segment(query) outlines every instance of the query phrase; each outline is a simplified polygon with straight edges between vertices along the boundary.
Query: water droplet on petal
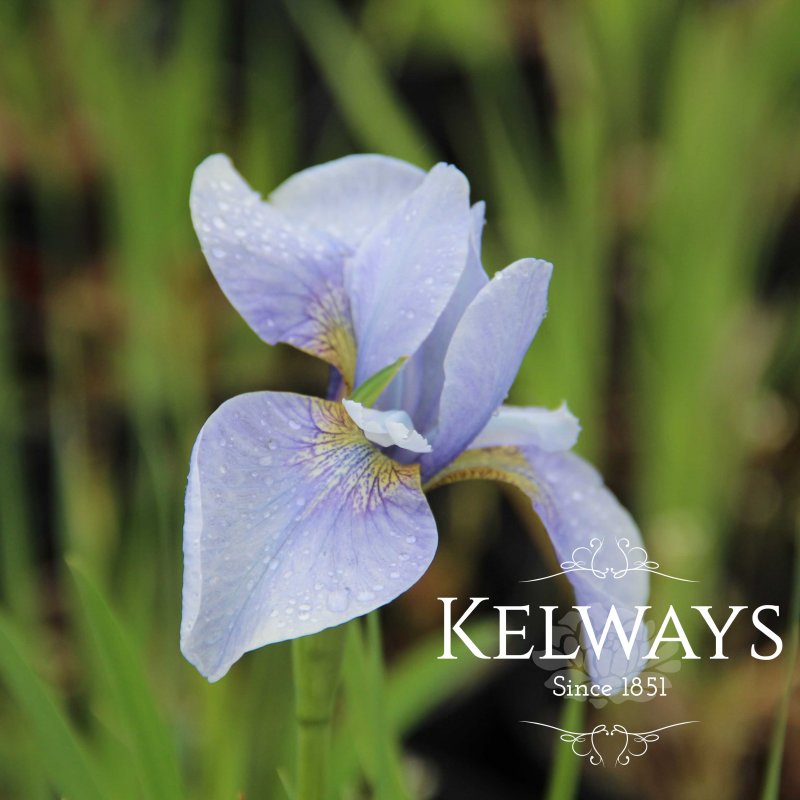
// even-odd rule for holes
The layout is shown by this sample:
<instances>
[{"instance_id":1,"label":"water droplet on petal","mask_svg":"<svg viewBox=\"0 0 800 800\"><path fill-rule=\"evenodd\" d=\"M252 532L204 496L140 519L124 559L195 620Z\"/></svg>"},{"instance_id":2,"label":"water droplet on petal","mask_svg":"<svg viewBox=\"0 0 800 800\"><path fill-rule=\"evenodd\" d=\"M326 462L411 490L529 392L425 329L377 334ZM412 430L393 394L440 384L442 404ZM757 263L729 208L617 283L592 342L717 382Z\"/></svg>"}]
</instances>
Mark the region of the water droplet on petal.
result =
<instances>
[{"instance_id":1,"label":"water droplet on petal","mask_svg":"<svg viewBox=\"0 0 800 800\"><path fill-rule=\"evenodd\" d=\"M328 593L327 600L327 606L329 610L336 613L345 611L348 605L348 596L346 591L340 590L333 590Z\"/></svg>"}]
</instances>

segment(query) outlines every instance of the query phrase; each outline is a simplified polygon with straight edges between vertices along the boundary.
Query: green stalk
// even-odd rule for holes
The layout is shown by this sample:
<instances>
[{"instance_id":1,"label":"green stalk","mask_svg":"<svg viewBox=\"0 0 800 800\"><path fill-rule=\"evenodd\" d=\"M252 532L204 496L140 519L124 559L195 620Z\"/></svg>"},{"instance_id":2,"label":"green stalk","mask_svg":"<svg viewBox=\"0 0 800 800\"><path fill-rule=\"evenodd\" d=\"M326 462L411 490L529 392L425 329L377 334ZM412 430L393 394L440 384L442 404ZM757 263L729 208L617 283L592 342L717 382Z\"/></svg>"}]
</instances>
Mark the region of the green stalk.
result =
<instances>
[{"instance_id":1,"label":"green stalk","mask_svg":"<svg viewBox=\"0 0 800 800\"><path fill-rule=\"evenodd\" d=\"M791 598L790 613L791 626L787 658L787 682L775 720L766 771L766 775L761 800L778 800L780 793L780 780L785 747L786 730L789 718L789 708L791 700L796 665L800 648L800 520L799 518L795 536L795 550L794 581Z\"/></svg>"},{"instance_id":2,"label":"green stalk","mask_svg":"<svg viewBox=\"0 0 800 800\"><path fill-rule=\"evenodd\" d=\"M335 697L340 675L345 643L345 626L341 626L293 641L293 663L296 699L297 739L297 766L295 800L324 800L327 796L331 737L330 733ZM375 402L403 365L407 359L401 358L364 382L352 395L353 400L369 405Z\"/></svg>"},{"instance_id":3,"label":"green stalk","mask_svg":"<svg viewBox=\"0 0 800 800\"><path fill-rule=\"evenodd\" d=\"M344 648L346 626L341 626L325 630L317 634L297 639L293 642L293 663L295 686L297 732L297 767L294 800L325 800L328 793L328 781L331 728L336 692L338 685Z\"/></svg>"},{"instance_id":4,"label":"green stalk","mask_svg":"<svg viewBox=\"0 0 800 800\"><path fill-rule=\"evenodd\" d=\"M377 609L366 616L366 655L367 679L371 722L376 748L376 798L404 799L409 796L405 786L399 745L395 730L389 728L386 715L386 693L381 633L379 613Z\"/></svg>"},{"instance_id":5,"label":"green stalk","mask_svg":"<svg viewBox=\"0 0 800 800\"><path fill-rule=\"evenodd\" d=\"M570 800L577 797L580 779L581 764L569 747L557 747L555 753L545 800ZM585 702L565 699L558 725L565 730L577 731L581 729L586 716L585 712L586 708Z\"/></svg>"}]
</instances>

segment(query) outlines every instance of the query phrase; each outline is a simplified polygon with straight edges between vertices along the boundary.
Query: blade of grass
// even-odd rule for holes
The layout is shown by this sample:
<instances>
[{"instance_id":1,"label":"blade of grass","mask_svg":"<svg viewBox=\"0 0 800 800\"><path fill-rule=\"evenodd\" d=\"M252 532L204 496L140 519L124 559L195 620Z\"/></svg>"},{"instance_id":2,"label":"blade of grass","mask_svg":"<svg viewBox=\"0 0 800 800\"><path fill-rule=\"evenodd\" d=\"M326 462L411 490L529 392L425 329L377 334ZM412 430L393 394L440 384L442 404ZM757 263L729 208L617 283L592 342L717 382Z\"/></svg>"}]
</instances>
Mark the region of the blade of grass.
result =
<instances>
[{"instance_id":1,"label":"blade of grass","mask_svg":"<svg viewBox=\"0 0 800 800\"><path fill-rule=\"evenodd\" d=\"M240 689L238 701L241 711L231 720L231 724L243 723L245 734L242 738L242 747L246 753L247 780L245 797L271 796L279 791L279 774L283 766L294 763L292 749L296 743L286 733L294 723L294 699L292 693L287 691L276 691L276 687L290 686L292 678L291 644L286 642L273 645L258 653L250 663L251 670L247 686ZM270 697L270 714L264 715L262 706L252 703L251 697Z\"/></svg>"},{"instance_id":2,"label":"blade of grass","mask_svg":"<svg viewBox=\"0 0 800 800\"><path fill-rule=\"evenodd\" d=\"M345 735L339 735L333 757L336 784L341 788L353 780L354 756L358 758L376 800L391 800L409 797L404 785L397 744L392 731L385 719L382 655L380 651L380 636L376 620L365 622L365 633L359 620L348 627L343 670L343 681L346 715Z\"/></svg>"},{"instance_id":3,"label":"blade of grass","mask_svg":"<svg viewBox=\"0 0 800 800\"><path fill-rule=\"evenodd\" d=\"M800 18L793 4L774 4L762 15L754 15L752 30L743 25L744 8L719 6L709 13L688 6L676 35L663 105L664 125L659 154L659 174L642 234L640 318L637 322L636 380L641 400L635 416L641 450L640 490L645 524L659 528L653 539L654 557L667 559L676 574L702 578L707 590L716 583L725 543L725 519L746 449L739 430L760 383L766 359L732 343L751 304L754 279L772 220L786 213L776 195L783 193L785 163L771 148L783 138L775 133L786 124L785 101L788 84L796 79L796 55L783 61L784 75L774 73L773 52L791 30L796 40ZM678 603L688 584L669 588L671 601ZM757 346L756 336L739 336ZM655 584L654 591L666 590L663 584Z\"/></svg>"},{"instance_id":4,"label":"blade of grass","mask_svg":"<svg viewBox=\"0 0 800 800\"><path fill-rule=\"evenodd\" d=\"M144 672L139 653L127 635L123 626L81 567L71 562L69 567L77 587L81 613L91 636L98 660L109 689L109 698L114 710L114 719L121 729L134 758L145 795L165 800L178 800L184 796L177 759L171 735L162 718Z\"/></svg>"},{"instance_id":5,"label":"blade of grass","mask_svg":"<svg viewBox=\"0 0 800 800\"><path fill-rule=\"evenodd\" d=\"M403 737L430 712L477 682L492 669L492 662L470 657L464 657L446 661L438 660L442 646L441 636L437 634L423 640L395 664L387 676L386 695L386 719L397 737ZM469 636L482 651L489 651L496 643L497 631L490 622L478 622L469 629Z\"/></svg>"},{"instance_id":6,"label":"blade of grass","mask_svg":"<svg viewBox=\"0 0 800 800\"><path fill-rule=\"evenodd\" d=\"M468 657L459 658L452 661L441 661L436 658L441 652L441 636L437 633L420 641L388 671L385 681L382 731L395 741L400 741L429 713L459 693L464 692L491 669L492 663ZM346 700L346 715L345 724L335 743L334 758L338 786L349 786L355 784L359 758L370 777L379 756L375 751L376 743L368 717L364 688L367 682L363 642L349 642L344 673ZM490 623L479 622L469 628L469 636L481 650L490 650L496 639L496 631Z\"/></svg>"},{"instance_id":7,"label":"blade of grass","mask_svg":"<svg viewBox=\"0 0 800 800\"><path fill-rule=\"evenodd\" d=\"M402 769L400 746L392 728L387 724L385 673L379 611L374 611L366 617L366 655L368 667L370 702L370 713L372 732L377 741L378 767L383 792L378 795L387 799L396 798L402 800L409 797Z\"/></svg>"},{"instance_id":8,"label":"blade of grass","mask_svg":"<svg viewBox=\"0 0 800 800\"><path fill-rule=\"evenodd\" d=\"M194 695L202 701L202 712L196 715L196 735L198 739L193 748L195 754L194 765L197 775L193 785L200 788L199 795L211 799L219 797L234 797L241 791L244 784L248 758L260 757L248 748L248 744L261 746L266 750L263 741L252 741L252 727L244 724L242 708L244 699L252 696L250 684L238 685L226 682L211 686L196 674L191 677L192 682L201 686ZM213 759L206 756L213 753Z\"/></svg>"},{"instance_id":9,"label":"blade of grass","mask_svg":"<svg viewBox=\"0 0 800 800\"><path fill-rule=\"evenodd\" d=\"M17 632L5 617L0 616L0 673L25 717L40 753L40 767L49 777L54 787L65 797L87 800L103 800L109 796L102 788L97 769L92 763L83 743L57 703L52 691L37 675L32 662Z\"/></svg>"},{"instance_id":10,"label":"blade of grass","mask_svg":"<svg viewBox=\"0 0 800 800\"><path fill-rule=\"evenodd\" d=\"M760 800L780 800L780 786L790 705L796 679L796 669L800 647L800 517L795 528L795 555L793 585L789 611L791 626L790 637L786 655L787 676L786 685L775 720L765 775L765 780Z\"/></svg>"},{"instance_id":11,"label":"blade of grass","mask_svg":"<svg viewBox=\"0 0 800 800\"><path fill-rule=\"evenodd\" d=\"M580 782L581 768L581 759L577 758L570 747L557 747L554 757L548 785L544 800L567 800L577 797ZM564 730L575 731L581 731L585 716L586 704L580 701L566 700L563 705L558 725Z\"/></svg>"},{"instance_id":12,"label":"blade of grass","mask_svg":"<svg viewBox=\"0 0 800 800\"><path fill-rule=\"evenodd\" d=\"M424 166L433 164L435 149L409 111L403 106L381 64L364 39L360 37L337 4L315 0L285 0L285 6L299 33L305 40L345 119L361 144L367 148L393 155Z\"/></svg>"}]
</instances>

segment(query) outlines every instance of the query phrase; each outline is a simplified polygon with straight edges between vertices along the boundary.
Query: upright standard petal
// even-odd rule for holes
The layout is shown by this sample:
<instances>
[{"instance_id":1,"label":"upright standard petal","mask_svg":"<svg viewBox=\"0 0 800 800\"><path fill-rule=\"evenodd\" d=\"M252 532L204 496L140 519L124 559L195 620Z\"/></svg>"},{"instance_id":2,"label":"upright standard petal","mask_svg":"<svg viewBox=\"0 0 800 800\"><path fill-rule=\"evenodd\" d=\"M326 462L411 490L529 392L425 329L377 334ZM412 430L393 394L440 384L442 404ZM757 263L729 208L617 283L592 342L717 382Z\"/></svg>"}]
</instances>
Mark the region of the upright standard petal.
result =
<instances>
[{"instance_id":1,"label":"upright standard petal","mask_svg":"<svg viewBox=\"0 0 800 800\"><path fill-rule=\"evenodd\" d=\"M423 182L426 173L421 169L398 159L372 154L360 154L346 157L301 171L288 179L271 194L270 201L287 214L333 236L355 250L368 233L381 222Z\"/></svg>"},{"instance_id":2,"label":"upright standard petal","mask_svg":"<svg viewBox=\"0 0 800 800\"><path fill-rule=\"evenodd\" d=\"M184 655L211 681L217 681L244 652L281 640L295 638L346 622L390 601L418 580L433 558L437 540L434 520L419 485L419 467L398 465L368 443L341 404L292 394L263 392L239 396L223 404L205 424L194 447L187 490L184 535L185 560L181 646Z\"/></svg>"},{"instance_id":3,"label":"upright standard petal","mask_svg":"<svg viewBox=\"0 0 800 800\"><path fill-rule=\"evenodd\" d=\"M553 452L569 450L576 444L580 430L579 420L568 410L565 402L559 408L552 410L546 408L503 406L493 414L486 426L470 445L470 449L511 445L532 445L544 451Z\"/></svg>"},{"instance_id":4,"label":"upright standard petal","mask_svg":"<svg viewBox=\"0 0 800 800\"><path fill-rule=\"evenodd\" d=\"M335 365L350 386L354 377L355 347L348 300L343 287L343 263L349 248L325 234L293 221L262 200L238 174L226 156L214 155L205 160L196 170L192 185L190 203L193 222L205 256L215 277L229 300L258 335L269 344L285 342Z\"/></svg>"},{"instance_id":5,"label":"upright standard petal","mask_svg":"<svg viewBox=\"0 0 800 800\"><path fill-rule=\"evenodd\" d=\"M507 395L524 356L546 312L547 291L553 265L541 260L523 259L501 271L483 288L464 313L455 330L444 361L444 382L439 404L437 427L431 432L423 431L433 447L433 452L421 458L423 477L426 481L465 449L484 428Z\"/></svg>"},{"instance_id":6,"label":"upright standard petal","mask_svg":"<svg viewBox=\"0 0 800 800\"><path fill-rule=\"evenodd\" d=\"M449 301L465 267L470 235L469 187L465 177L455 167L439 164L425 177L421 185L398 206L362 243L345 268L345 283L350 300L358 350L356 385L403 356L411 357L430 333Z\"/></svg>"},{"instance_id":7,"label":"upright standard petal","mask_svg":"<svg viewBox=\"0 0 800 800\"><path fill-rule=\"evenodd\" d=\"M406 408L420 431L426 431L432 429L436 421L444 377L444 359L454 332L464 312L488 281L488 277L481 263L481 241L485 218L485 204L479 201L471 209L472 226L466 266L449 302L429 335L381 398L379 406L386 409L397 407Z\"/></svg>"},{"instance_id":8,"label":"upright standard petal","mask_svg":"<svg viewBox=\"0 0 800 800\"><path fill-rule=\"evenodd\" d=\"M649 591L648 572L630 568L627 553L642 547L641 535L630 515L604 485L600 474L583 459L570 452L548 452L532 446L490 448L469 450L446 467L426 486L426 490L461 480L487 478L509 483L522 490L530 499L548 532L557 558L573 587L577 605L589 607L589 615L595 629L601 632L611 606L617 609L625 631L637 643L625 671L616 666L612 682L615 690L621 687L623 677L636 674L643 667L640 658L645 652L646 634L642 626L637 637L632 636L637 607L646 604ZM619 642L612 634L600 660L590 651L587 655L588 672L595 680L608 675ZM586 554L597 552L598 557L591 562Z\"/></svg>"}]
</instances>

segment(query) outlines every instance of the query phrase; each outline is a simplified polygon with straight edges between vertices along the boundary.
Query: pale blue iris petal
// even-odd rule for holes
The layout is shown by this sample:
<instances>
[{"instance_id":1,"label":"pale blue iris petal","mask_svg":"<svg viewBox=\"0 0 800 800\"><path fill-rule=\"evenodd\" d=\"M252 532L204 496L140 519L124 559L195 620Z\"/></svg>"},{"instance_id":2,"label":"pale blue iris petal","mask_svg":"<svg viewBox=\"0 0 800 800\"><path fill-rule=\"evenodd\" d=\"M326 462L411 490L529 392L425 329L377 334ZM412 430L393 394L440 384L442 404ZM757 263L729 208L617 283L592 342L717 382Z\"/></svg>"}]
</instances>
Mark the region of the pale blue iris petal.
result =
<instances>
[{"instance_id":1,"label":"pale blue iris petal","mask_svg":"<svg viewBox=\"0 0 800 800\"><path fill-rule=\"evenodd\" d=\"M355 249L369 232L377 225L419 186L425 177L424 171L408 163L382 155L360 154L346 157L301 171L288 179L271 194L270 201L287 214L331 235Z\"/></svg>"},{"instance_id":2,"label":"pale blue iris petal","mask_svg":"<svg viewBox=\"0 0 800 800\"><path fill-rule=\"evenodd\" d=\"M471 444L469 448L477 448L513 445L519 446L532 445L549 452L570 450L577 442L580 429L579 421L568 409L565 402L560 407L553 410L537 407L523 407L503 406L493 414L486 426Z\"/></svg>"},{"instance_id":3,"label":"pale blue iris petal","mask_svg":"<svg viewBox=\"0 0 800 800\"><path fill-rule=\"evenodd\" d=\"M565 573L574 589L576 605L589 607L589 616L597 635L601 634L611 606L617 609L627 635L631 634L637 606L646 605L649 591L649 574L641 568L647 559L639 531L630 515L604 485L601 476L590 464L571 452L550 452L530 445L469 449L445 469L439 479L444 483L484 476L511 483L527 494L547 531L555 552L556 569L538 574L520 576L520 580L549 580L555 574ZM636 675L643 666L641 658L646 651L646 631L642 628L635 642L635 655L628 661L619 654L620 639L612 632L599 660L585 647L587 669L593 680L610 682L615 690L621 688L622 677Z\"/></svg>"},{"instance_id":4,"label":"pale blue iris petal","mask_svg":"<svg viewBox=\"0 0 800 800\"><path fill-rule=\"evenodd\" d=\"M185 563L181 647L185 656L211 681L219 680L244 652L270 643L316 632L362 615L392 600L418 580L434 556L437 538L434 520L419 485L417 468L397 466L368 443L350 421L341 404L291 394L263 392L239 396L223 404L202 428L193 452L186 501L184 537Z\"/></svg>"},{"instance_id":5,"label":"pale blue iris petal","mask_svg":"<svg viewBox=\"0 0 800 800\"><path fill-rule=\"evenodd\" d=\"M559 564L571 560L576 548L587 547L594 537L603 540L603 549L597 561L597 567L621 570L625 566L624 557L617 545L617 540L626 540L631 547L642 547L641 533L629 513L605 486L599 472L587 462L572 452L548 452L532 446L519 447L530 467L530 477L537 490L531 499L551 538ZM624 578L599 580L591 571L576 571L568 574L581 606L595 602L616 603L623 606L633 606L646 602L649 584L647 572L629 572Z\"/></svg>"},{"instance_id":6,"label":"pale blue iris petal","mask_svg":"<svg viewBox=\"0 0 800 800\"><path fill-rule=\"evenodd\" d=\"M341 353L334 352L352 338L349 307L343 286L343 263L347 248L330 237L291 220L262 200L238 174L226 155L214 155L202 162L195 172L190 201L193 222L205 256L218 282L230 301L258 335L270 344L286 342L342 367Z\"/></svg>"},{"instance_id":7,"label":"pale blue iris petal","mask_svg":"<svg viewBox=\"0 0 800 800\"><path fill-rule=\"evenodd\" d=\"M419 187L367 236L345 268L345 283L350 300L358 350L356 385L403 356L412 356L428 335L449 301L465 267L470 234L469 187L465 177L454 167L441 164L433 168Z\"/></svg>"},{"instance_id":8,"label":"pale blue iris petal","mask_svg":"<svg viewBox=\"0 0 800 800\"><path fill-rule=\"evenodd\" d=\"M439 405L437 426L432 432L424 431L433 448L433 452L422 457L423 476L426 480L451 461L474 440L506 397L524 356L546 312L547 290L553 266L545 261L524 258L501 271L483 288L464 313L455 330L444 361L444 382Z\"/></svg>"},{"instance_id":9,"label":"pale blue iris petal","mask_svg":"<svg viewBox=\"0 0 800 800\"><path fill-rule=\"evenodd\" d=\"M593 538L603 542L594 563L598 572L609 570L602 579L590 570L576 570L568 572L568 578L574 589L576 605L590 606L590 617L597 632L601 631L611 606L616 606L628 634L632 629L630 623L635 617L636 605L646 605L649 593L649 574L645 571L625 571L626 561L618 542L624 543L623 549L642 547L641 534L631 516L604 484L601 476L593 467L574 453L564 452L548 452L532 446L520 448L530 466L530 477L537 490L531 499L549 534L559 564L569 563L576 557L590 566L589 551L576 548L588 548ZM642 627L634 653L639 654L628 662L614 657L615 646L620 643L612 633L599 661L589 649L587 653L588 672L595 681L606 680L619 690L623 677L637 674L643 665L640 659L646 650L646 634ZM615 570L621 577L614 577Z\"/></svg>"},{"instance_id":10,"label":"pale blue iris petal","mask_svg":"<svg viewBox=\"0 0 800 800\"><path fill-rule=\"evenodd\" d=\"M471 213L472 221L470 241L466 266L445 310L438 319L430 334L377 403L381 408L402 407L409 411L419 430L424 432L432 429L435 424L444 377L444 358L454 331L465 310L489 280L481 262L481 241L485 218L485 203L479 202L472 207Z\"/></svg>"}]
</instances>

